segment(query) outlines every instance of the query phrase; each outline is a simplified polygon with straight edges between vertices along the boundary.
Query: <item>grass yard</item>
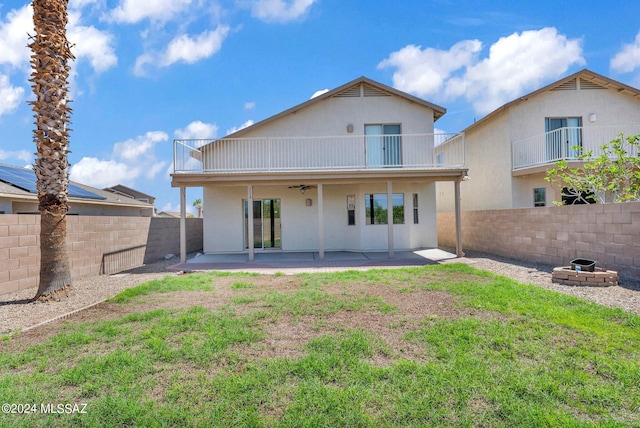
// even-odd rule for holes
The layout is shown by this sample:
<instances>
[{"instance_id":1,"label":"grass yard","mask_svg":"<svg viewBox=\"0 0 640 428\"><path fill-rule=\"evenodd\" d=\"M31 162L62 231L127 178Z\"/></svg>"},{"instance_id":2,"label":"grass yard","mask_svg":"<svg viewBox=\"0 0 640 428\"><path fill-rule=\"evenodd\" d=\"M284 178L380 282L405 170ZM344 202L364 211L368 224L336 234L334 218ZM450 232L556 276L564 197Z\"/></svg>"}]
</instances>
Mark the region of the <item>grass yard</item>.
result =
<instances>
[{"instance_id":1,"label":"grass yard","mask_svg":"<svg viewBox=\"0 0 640 428\"><path fill-rule=\"evenodd\" d=\"M0 339L0 398L24 413L0 414L0 427L133 426L273 427L547 426L640 426L640 317L617 309L609 309L535 286L526 285L460 264L416 268L297 275L197 274L169 277L124 291L107 302L55 324Z\"/></svg>"}]
</instances>

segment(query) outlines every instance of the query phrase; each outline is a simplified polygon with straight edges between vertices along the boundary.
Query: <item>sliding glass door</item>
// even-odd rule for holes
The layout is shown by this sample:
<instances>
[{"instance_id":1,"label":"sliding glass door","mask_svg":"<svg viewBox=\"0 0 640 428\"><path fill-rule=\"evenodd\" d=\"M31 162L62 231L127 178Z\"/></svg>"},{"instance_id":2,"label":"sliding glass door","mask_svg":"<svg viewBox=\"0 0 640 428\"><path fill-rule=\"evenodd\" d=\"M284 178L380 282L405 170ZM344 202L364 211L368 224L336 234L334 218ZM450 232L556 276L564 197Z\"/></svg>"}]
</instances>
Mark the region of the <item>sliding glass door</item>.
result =
<instances>
[{"instance_id":1,"label":"sliding glass door","mask_svg":"<svg viewBox=\"0 0 640 428\"><path fill-rule=\"evenodd\" d=\"M546 144L547 160L552 161L569 158L574 158L581 154L582 143L581 122L581 117L569 117L565 118L545 118Z\"/></svg>"},{"instance_id":2,"label":"sliding glass door","mask_svg":"<svg viewBox=\"0 0 640 428\"><path fill-rule=\"evenodd\" d=\"M281 206L280 199L266 199L262 200L253 200L253 219L249 223L249 208L247 199L243 201L244 213L245 245L245 249L249 249L249 227L253 227L253 242L252 244L254 249L265 249L270 248L277 249L281 249L281 223L280 216Z\"/></svg>"},{"instance_id":3,"label":"sliding glass door","mask_svg":"<svg viewBox=\"0 0 640 428\"><path fill-rule=\"evenodd\" d=\"M367 165L370 167L393 166L402 166L402 145L401 128L400 124L381 124L379 125L365 125L366 146L367 156Z\"/></svg>"}]
</instances>

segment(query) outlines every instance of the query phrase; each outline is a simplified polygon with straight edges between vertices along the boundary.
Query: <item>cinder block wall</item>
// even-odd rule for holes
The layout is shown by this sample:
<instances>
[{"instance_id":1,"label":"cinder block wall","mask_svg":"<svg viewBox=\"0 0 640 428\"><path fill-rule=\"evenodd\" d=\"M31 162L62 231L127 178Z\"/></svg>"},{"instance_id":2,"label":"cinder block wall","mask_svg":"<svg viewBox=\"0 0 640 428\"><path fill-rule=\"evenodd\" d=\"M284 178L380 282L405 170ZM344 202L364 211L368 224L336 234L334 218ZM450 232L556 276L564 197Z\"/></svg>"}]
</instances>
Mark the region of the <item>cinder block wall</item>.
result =
<instances>
[{"instance_id":1,"label":"cinder block wall","mask_svg":"<svg viewBox=\"0 0 640 428\"><path fill-rule=\"evenodd\" d=\"M151 221L147 243L144 256L144 262L147 263L163 258L169 254L180 255L180 242L179 219L155 217ZM201 218L186 218L187 252L192 252L202 250L203 246L203 222Z\"/></svg>"},{"instance_id":2,"label":"cinder block wall","mask_svg":"<svg viewBox=\"0 0 640 428\"><path fill-rule=\"evenodd\" d=\"M462 213L462 237L463 249L470 249L518 259L544 263L556 266L568 265L572 259L581 258L596 260L598 266L611 270L618 270L623 277L640 279L640 201L631 203L541 207L535 208L480 211L468 211ZM453 213L438 213L438 245L455 247L455 219Z\"/></svg>"},{"instance_id":3,"label":"cinder block wall","mask_svg":"<svg viewBox=\"0 0 640 428\"><path fill-rule=\"evenodd\" d=\"M179 219L114 216L67 216L68 246L72 277L77 278L95 275L115 273L161 259L167 254L179 254ZM39 245L40 219L38 215L8 214L0 216L0 294L37 287L39 276L40 249ZM202 219L187 219L187 252L202 250Z\"/></svg>"}]
</instances>

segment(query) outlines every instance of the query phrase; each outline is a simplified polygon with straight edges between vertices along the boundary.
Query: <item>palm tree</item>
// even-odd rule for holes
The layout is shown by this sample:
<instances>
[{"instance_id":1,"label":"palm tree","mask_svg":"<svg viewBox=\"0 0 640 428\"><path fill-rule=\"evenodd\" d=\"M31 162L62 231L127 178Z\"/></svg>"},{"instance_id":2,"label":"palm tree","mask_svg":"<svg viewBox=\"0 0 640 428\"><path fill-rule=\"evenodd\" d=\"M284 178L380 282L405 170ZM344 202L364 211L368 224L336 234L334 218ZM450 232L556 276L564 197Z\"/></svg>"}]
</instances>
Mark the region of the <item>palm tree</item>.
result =
<instances>
[{"instance_id":1,"label":"palm tree","mask_svg":"<svg viewBox=\"0 0 640 428\"><path fill-rule=\"evenodd\" d=\"M34 167L41 219L40 243L41 257L39 287L34 300L56 298L66 294L72 282L71 278L66 239L66 215L68 211L68 162L69 128L71 109L68 105L67 93L70 62L75 58L71 52L71 46L66 37L66 27L68 20L67 8L68 0L32 0L35 35L30 43L32 72L30 80L35 97L31 103L35 118L34 141L37 147L37 156Z\"/></svg>"},{"instance_id":2,"label":"palm tree","mask_svg":"<svg viewBox=\"0 0 640 428\"><path fill-rule=\"evenodd\" d=\"M196 216L199 218L201 218L202 212L202 200L198 198L193 203L193 208L194 206L197 210L198 215Z\"/></svg>"}]
</instances>

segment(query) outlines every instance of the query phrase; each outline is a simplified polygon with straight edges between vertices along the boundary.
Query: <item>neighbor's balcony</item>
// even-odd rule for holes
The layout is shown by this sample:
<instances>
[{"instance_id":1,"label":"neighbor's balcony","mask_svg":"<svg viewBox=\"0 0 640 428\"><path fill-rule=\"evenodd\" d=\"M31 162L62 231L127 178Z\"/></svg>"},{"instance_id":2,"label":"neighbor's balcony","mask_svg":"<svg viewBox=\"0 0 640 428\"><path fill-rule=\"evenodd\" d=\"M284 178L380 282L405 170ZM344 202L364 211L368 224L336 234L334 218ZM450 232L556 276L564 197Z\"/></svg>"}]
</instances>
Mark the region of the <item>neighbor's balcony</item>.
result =
<instances>
[{"instance_id":1,"label":"neighbor's balcony","mask_svg":"<svg viewBox=\"0 0 640 428\"><path fill-rule=\"evenodd\" d=\"M582 153L592 151L593 156L596 157L602 154L601 146L618 137L621 132L627 137L640 134L640 125L622 125L618 126L606 126L568 127L559 129L512 143L513 168L514 172L526 169L552 164L560 160L577 161ZM638 155L632 147L628 149L631 155Z\"/></svg>"},{"instance_id":2,"label":"neighbor's balcony","mask_svg":"<svg viewBox=\"0 0 640 428\"><path fill-rule=\"evenodd\" d=\"M464 134L404 134L400 135L369 135L333 137L263 138L220 139L216 140L174 140L174 174L224 174L244 172L285 172L308 171L363 170L390 168L423 169L444 169L465 167Z\"/></svg>"}]
</instances>

